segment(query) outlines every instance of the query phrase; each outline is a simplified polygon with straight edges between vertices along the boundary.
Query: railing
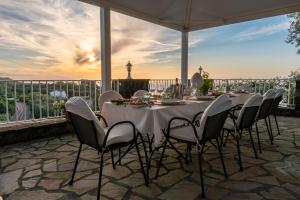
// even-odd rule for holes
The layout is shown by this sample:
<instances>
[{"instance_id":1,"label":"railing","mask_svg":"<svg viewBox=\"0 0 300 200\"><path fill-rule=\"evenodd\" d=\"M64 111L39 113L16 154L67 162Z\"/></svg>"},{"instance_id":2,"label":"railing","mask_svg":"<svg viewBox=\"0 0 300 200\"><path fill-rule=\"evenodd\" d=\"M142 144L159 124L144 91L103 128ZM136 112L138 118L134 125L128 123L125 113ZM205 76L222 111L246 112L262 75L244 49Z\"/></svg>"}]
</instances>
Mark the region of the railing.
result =
<instances>
[{"instance_id":1,"label":"railing","mask_svg":"<svg viewBox=\"0 0 300 200\"><path fill-rule=\"evenodd\" d=\"M293 107L294 105L295 90L296 86L296 81L291 79L214 79L213 82L213 88L216 90L220 90L224 92L247 91L245 92L255 93L259 93L264 94L267 90L272 89L283 89L286 91L283 96L283 100L281 101L280 106L285 107Z\"/></svg>"},{"instance_id":2,"label":"railing","mask_svg":"<svg viewBox=\"0 0 300 200\"><path fill-rule=\"evenodd\" d=\"M101 81L97 80L25 80L0 80L0 122L4 122L39 119L45 118L58 117L63 115L63 110L58 108L61 101L65 102L69 98L73 96L80 96L85 98L93 110L97 110L97 100L101 92Z\"/></svg>"},{"instance_id":3,"label":"railing","mask_svg":"<svg viewBox=\"0 0 300 200\"><path fill-rule=\"evenodd\" d=\"M263 94L269 89L277 89L281 88L286 90L283 96L283 99L280 105L283 107L294 107L294 101L296 82L290 79L213 79L213 90L224 92L231 92L244 91L252 93L259 93ZM157 91L158 93L171 86L169 85L175 84L175 79L173 80L150 80L149 85L149 91L152 92Z\"/></svg>"},{"instance_id":4,"label":"railing","mask_svg":"<svg viewBox=\"0 0 300 200\"><path fill-rule=\"evenodd\" d=\"M4 123L16 121L58 117L64 115L63 111L59 108L60 100L64 102L69 98L73 96L80 96L86 99L86 100L93 110L98 110L98 99L101 93L102 84L100 80L18 80L0 80L0 122ZM286 92L280 106L289 107L294 105L295 81L288 79L213 79L213 89L224 92L237 91L259 92L262 94L272 88L277 89L282 88L286 90ZM149 81L149 91L161 93L171 85L175 84L175 79L157 80L153 79ZM115 84L113 89L119 92L119 84Z\"/></svg>"}]
</instances>

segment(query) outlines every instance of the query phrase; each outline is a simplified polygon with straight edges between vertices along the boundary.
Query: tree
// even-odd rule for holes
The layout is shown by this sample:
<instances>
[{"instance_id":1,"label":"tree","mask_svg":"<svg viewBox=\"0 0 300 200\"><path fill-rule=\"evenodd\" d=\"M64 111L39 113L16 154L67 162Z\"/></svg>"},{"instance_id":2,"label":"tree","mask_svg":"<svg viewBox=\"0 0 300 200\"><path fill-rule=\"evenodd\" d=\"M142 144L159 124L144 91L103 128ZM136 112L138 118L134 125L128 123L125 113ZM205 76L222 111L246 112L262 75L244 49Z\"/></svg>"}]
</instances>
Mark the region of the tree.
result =
<instances>
[{"instance_id":1,"label":"tree","mask_svg":"<svg viewBox=\"0 0 300 200\"><path fill-rule=\"evenodd\" d=\"M295 45L297 47L299 47L300 45L300 12L298 12L288 15L290 19L290 24L289 33L288 37L286 41L287 43ZM298 49L297 54L300 54L300 49Z\"/></svg>"}]
</instances>

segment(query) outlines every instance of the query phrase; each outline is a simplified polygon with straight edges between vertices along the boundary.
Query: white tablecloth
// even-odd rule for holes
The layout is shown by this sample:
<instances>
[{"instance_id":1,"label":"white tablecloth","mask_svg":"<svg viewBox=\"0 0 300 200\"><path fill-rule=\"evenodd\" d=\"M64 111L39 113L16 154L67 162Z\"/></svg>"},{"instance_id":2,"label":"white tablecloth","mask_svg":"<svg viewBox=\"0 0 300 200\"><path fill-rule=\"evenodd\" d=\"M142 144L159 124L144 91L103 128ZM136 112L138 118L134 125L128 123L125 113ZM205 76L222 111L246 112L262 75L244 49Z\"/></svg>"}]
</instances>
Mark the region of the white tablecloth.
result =
<instances>
[{"instance_id":1,"label":"white tablecloth","mask_svg":"<svg viewBox=\"0 0 300 200\"><path fill-rule=\"evenodd\" d=\"M183 117L192 120L195 114L201 111L204 111L207 106L212 102L208 101L202 101L194 102L188 101L183 105L178 105L168 106L156 105L149 107L135 108L129 105L126 106L122 105L115 105L109 102L104 103L101 113L105 118L109 126L120 121L125 121L127 120L133 122L138 130L143 134L147 133L151 135L154 134L154 145L159 146L162 138L162 134L161 130L167 128L169 120L174 117Z\"/></svg>"}]
</instances>

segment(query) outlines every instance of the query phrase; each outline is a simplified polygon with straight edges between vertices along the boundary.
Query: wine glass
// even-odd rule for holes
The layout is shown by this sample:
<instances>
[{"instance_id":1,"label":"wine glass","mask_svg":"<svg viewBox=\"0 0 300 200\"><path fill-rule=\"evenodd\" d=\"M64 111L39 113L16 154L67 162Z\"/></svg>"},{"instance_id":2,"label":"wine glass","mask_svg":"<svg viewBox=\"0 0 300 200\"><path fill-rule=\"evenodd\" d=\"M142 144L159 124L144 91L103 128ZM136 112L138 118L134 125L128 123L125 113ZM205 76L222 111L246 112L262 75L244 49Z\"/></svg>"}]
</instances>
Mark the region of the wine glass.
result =
<instances>
[{"instance_id":1,"label":"wine glass","mask_svg":"<svg viewBox=\"0 0 300 200\"><path fill-rule=\"evenodd\" d=\"M157 90L160 96L161 96L161 95L164 90L165 89L163 84L159 84Z\"/></svg>"}]
</instances>

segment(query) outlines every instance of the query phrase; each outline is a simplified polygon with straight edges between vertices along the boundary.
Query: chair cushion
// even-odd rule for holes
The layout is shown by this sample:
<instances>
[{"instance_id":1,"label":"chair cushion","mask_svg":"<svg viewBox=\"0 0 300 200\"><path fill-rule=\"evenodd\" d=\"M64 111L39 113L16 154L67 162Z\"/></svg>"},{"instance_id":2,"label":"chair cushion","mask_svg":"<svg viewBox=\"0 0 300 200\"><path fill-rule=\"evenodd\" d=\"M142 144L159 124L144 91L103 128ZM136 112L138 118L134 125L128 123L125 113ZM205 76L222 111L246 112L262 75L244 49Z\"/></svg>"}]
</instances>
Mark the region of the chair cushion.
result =
<instances>
[{"instance_id":1,"label":"chair cushion","mask_svg":"<svg viewBox=\"0 0 300 200\"><path fill-rule=\"evenodd\" d=\"M107 139L106 146L109 146L114 144L130 142L131 141L134 139L133 130L132 126L129 124L121 124L116 126L112 129L111 130ZM105 128L104 127L105 134L107 134L109 127Z\"/></svg>"},{"instance_id":2,"label":"chair cushion","mask_svg":"<svg viewBox=\"0 0 300 200\"><path fill-rule=\"evenodd\" d=\"M195 142L198 140L196 140L194 132L192 126L180 126L182 127L171 128L170 132L170 136L174 138L179 139L185 141L191 142ZM199 127L196 127L196 131L198 128Z\"/></svg>"},{"instance_id":3,"label":"chair cushion","mask_svg":"<svg viewBox=\"0 0 300 200\"><path fill-rule=\"evenodd\" d=\"M223 128L229 130L233 130L234 132L234 123L232 119L231 118L227 118L224 124Z\"/></svg>"}]
</instances>

